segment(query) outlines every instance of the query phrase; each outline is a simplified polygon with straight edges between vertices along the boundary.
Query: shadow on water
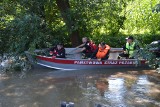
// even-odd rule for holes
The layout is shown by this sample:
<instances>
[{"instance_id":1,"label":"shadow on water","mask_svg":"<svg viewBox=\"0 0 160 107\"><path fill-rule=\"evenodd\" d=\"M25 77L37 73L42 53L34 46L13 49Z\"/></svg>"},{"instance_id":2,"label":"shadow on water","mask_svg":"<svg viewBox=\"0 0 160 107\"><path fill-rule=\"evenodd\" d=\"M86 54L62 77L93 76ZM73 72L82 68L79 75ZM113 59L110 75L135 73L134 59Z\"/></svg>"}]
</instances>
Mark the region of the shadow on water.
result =
<instances>
[{"instance_id":1,"label":"shadow on water","mask_svg":"<svg viewBox=\"0 0 160 107\"><path fill-rule=\"evenodd\" d=\"M107 107L160 107L160 75L155 73L155 71L150 69L112 69L90 70L64 71L60 70L55 70L41 67L37 67L31 71L23 78L19 78L15 76L0 75L0 107L60 107L61 101L74 102L76 107L97 107L98 104L103 105Z\"/></svg>"}]
</instances>

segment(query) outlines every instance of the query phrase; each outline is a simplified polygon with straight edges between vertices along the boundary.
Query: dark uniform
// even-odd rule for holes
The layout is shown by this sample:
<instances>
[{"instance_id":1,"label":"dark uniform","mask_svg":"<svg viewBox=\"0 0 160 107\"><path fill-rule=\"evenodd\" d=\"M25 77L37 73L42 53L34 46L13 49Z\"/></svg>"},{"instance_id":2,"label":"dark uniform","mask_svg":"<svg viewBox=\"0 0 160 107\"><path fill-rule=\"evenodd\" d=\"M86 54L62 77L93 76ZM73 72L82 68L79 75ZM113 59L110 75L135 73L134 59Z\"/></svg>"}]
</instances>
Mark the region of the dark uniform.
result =
<instances>
[{"instance_id":1,"label":"dark uniform","mask_svg":"<svg viewBox=\"0 0 160 107\"><path fill-rule=\"evenodd\" d=\"M65 49L63 48L59 50L57 48L56 50L56 56L55 54L56 58L65 58Z\"/></svg>"},{"instance_id":2,"label":"dark uniform","mask_svg":"<svg viewBox=\"0 0 160 107\"><path fill-rule=\"evenodd\" d=\"M85 59L87 56L87 58L91 56L92 52L91 47L89 43L89 41L87 42L81 47L79 48L84 48L86 49L82 51L82 54Z\"/></svg>"}]
</instances>

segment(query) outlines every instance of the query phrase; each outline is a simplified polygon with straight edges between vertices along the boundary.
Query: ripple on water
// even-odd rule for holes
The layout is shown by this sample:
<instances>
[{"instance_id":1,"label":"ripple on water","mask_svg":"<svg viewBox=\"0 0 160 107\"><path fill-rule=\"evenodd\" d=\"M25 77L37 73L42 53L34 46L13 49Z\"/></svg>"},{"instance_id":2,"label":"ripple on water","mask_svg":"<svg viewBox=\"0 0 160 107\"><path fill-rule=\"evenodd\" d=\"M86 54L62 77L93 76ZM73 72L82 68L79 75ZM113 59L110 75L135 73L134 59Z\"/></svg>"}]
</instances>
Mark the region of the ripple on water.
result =
<instances>
[{"instance_id":1,"label":"ripple on water","mask_svg":"<svg viewBox=\"0 0 160 107\"><path fill-rule=\"evenodd\" d=\"M105 72L101 72L97 71L87 73L83 71L84 72L78 71L79 72L71 71L73 72L58 71L50 72L46 70L48 72L33 72L31 76L27 76L26 78L18 79L16 77L10 78L1 75L0 82L0 107L12 107L12 105L15 107L59 107L60 101L71 101L75 103L75 107L97 107L98 104L104 105L106 107L160 107L160 100L155 98L153 94L159 94L160 87L158 85L159 80L153 81L150 80L150 76L143 74L139 75L134 73L135 78L130 78L130 73L126 80L125 76L120 77L116 76L111 76L117 73L111 73L109 74ZM97 87L97 80L103 80L98 83L100 89L104 89L104 96L101 96L100 91ZM129 88L126 86L127 80L131 83ZM105 80L107 80L107 84L103 83L104 84L100 84ZM152 91L151 95L147 95ZM43 71L45 69L38 69ZM157 90L156 93L153 89ZM122 75L126 75L123 72ZM92 102L92 104L89 103Z\"/></svg>"},{"instance_id":2,"label":"ripple on water","mask_svg":"<svg viewBox=\"0 0 160 107\"><path fill-rule=\"evenodd\" d=\"M109 78L108 81L109 85L108 87L108 91L105 92L105 96L104 96L106 100L106 101L110 102L110 105L116 107L127 107L127 105L125 103L125 97L126 91L127 91L125 86L124 83L124 79L122 78Z\"/></svg>"},{"instance_id":3,"label":"ripple on water","mask_svg":"<svg viewBox=\"0 0 160 107\"><path fill-rule=\"evenodd\" d=\"M146 75L140 75L137 79L136 83L132 86L132 88L129 94L127 95L132 96L129 98L131 98L130 100L132 104L136 105L141 106L147 105L147 107L151 106L158 107L160 106L160 103L153 99L155 98L153 96L149 96L147 95L152 89L152 82L150 82L148 76Z\"/></svg>"},{"instance_id":4,"label":"ripple on water","mask_svg":"<svg viewBox=\"0 0 160 107\"><path fill-rule=\"evenodd\" d=\"M146 75L142 75L138 77L136 83L132 88L132 91L137 95L138 94L139 95L143 94L148 93L151 88L151 82L149 81L147 76Z\"/></svg>"}]
</instances>

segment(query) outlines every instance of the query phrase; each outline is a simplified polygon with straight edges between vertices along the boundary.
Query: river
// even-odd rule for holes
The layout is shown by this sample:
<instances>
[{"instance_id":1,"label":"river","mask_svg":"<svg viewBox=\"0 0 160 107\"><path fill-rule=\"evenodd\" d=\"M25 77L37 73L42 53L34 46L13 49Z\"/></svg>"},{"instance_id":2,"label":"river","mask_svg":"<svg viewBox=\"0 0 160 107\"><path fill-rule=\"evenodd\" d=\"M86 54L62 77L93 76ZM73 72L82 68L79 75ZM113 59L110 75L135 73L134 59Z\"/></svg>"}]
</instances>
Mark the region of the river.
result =
<instances>
[{"instance_id":1,"label":"river","mask_svg":"<svg viewBox=\"0 0 160 107\"><path fill-rule=\"evenodd\" d=\"M61 102L65 101L67 102L74 102L74 107L160 107L160 74L156 73L155 70L149 69L112 69L90 70L84 70L68 71L56 70L40 67L36 67L21 77L20 73L7 75L5 74L0 74L0 107L60 107Z\"/></svg>"}]
</instances>

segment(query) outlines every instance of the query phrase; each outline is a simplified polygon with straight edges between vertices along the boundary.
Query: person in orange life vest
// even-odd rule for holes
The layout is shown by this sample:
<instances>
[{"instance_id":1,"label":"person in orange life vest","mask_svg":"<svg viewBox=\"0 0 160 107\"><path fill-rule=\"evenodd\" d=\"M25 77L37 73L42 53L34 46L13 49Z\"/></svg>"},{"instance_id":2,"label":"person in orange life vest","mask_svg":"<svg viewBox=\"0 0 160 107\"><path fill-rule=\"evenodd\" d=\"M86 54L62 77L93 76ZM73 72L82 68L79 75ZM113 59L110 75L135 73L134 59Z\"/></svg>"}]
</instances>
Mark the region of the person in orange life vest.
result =
<instances>
[{"instance_id":1,"label":"person in orange life vest","mask_svg":"<svg viewBox=\"0 0 160 107\"><path fill-rule=\"evenodd\" d=\"M65 50L62 43L58 43L60 44L57 44L57 46L54 50L54 52L50 52L50 55L53 55L53 58L57 57L55 58L65 58Z\"/></svg>"},{"instance_id":2,"label":"person in orange life vest","mask_svg":"<svg viewBox=\"0 0 160 107\"><path fill-rule=\"evenodd\" d=\"M81 53L80 52L85 56L83 57L90 57L90 55L91 55L93 51L92 50L91 43L87 37L83 37L82 40L82 44L76 47L77 48L83 48L81 50L77 50L77 53Z\"/></svg>"},{"instance_id":3,"label":"person in orange life vest","mask_svg":"<svg viewBox=\"0 0 160 107\"><path fill-rule=\"evenodd\" d=\"M97 58L99 60L105 60L109 58L109 56L110 46L106 44L103 42L102 41L99 45L99 46L94 52L89 59L89 60L93 58Z\"/></svg>"}]
</instances>

